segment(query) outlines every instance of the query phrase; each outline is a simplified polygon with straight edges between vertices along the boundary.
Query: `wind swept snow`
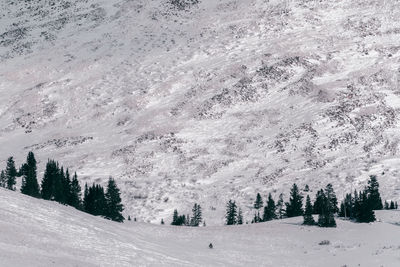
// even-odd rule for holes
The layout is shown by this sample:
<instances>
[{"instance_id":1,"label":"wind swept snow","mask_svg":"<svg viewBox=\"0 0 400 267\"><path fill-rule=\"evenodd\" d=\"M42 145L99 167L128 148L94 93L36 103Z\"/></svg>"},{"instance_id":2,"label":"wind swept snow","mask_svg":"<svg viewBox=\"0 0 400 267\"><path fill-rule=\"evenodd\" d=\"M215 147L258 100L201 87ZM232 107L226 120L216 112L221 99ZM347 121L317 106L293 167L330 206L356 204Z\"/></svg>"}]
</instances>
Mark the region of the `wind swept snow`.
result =
<instances>
[{"instance_id":1,"label":"wind swept snow","mask_svg":"<svg viewBox=\"0 0 400 267\"><path fill-rule=\"evenodd\" d=\"M395 267L400 265L400 211L382 211L378 213L379 222L368 224L358 224L337 219L338 227L331 229L301 226L302 218L295 218L250 225L234 226L180 227L165 225L157 225L128 221L122 224L112 222L80 212L72 208L53 202L36 199L0 188L0 266L186 266L319 266L376 266ZM208 249L209 243L213 243L214 249ZM322 245L326 239L330 243Z\"/></svg>"}]
</instances>

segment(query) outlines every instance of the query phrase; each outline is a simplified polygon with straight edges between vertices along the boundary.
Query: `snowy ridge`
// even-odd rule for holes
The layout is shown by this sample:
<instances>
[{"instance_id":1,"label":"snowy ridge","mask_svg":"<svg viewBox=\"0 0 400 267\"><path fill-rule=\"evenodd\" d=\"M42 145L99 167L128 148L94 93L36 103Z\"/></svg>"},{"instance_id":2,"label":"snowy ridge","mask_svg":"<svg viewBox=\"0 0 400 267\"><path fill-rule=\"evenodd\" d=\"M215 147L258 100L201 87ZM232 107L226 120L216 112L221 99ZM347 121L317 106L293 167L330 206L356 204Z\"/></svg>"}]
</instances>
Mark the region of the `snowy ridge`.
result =
<instances>
[{"instance_id":1,"label":"snowy ridge","mask_svg":"<svg viewBox=\"0 0 400 267\"><path fill-rule=\"evenodd\" d=\"M121 224L102 219L53 202L34 199L21 194L0 188L0 261L2 266L161 266L323 266L381 266L394 267L399 265L400 237L399 225L400 221L400 211L381 211L377 214L381 221L370 224L359 224L338 220L338 228L305 227L301 225L302 218L294 218L258 224L235 226L185 227L128 222ZM323 240L329 240L329 245L319 245ZM210 242L215 246L212 250L207 247Z\"/></svg>"},{"instance_id":2,"label":"snowy ridge","mask_svg":"<svg viewBox=\"0 0 400 267\"><path fill-rule=\"evenodd\" d=\"M202 205L206 217L216 224L222 224L225 202L231 198L237 200L250 217L252 199L259 190L262 194L286 192L294 181L302 187L307 183L314 192L332 182L339 197L345 192L364 186L369 174L378 174L383 199L400 200L399 161L399 53L400 24L397 20L400 10L396 1L262 1L204 0L181 9L166 1L91 0L83 1L6 1L0 3L0 143L4 162L8 155L14 155L20 164L29 150L33 150L39 160L42 171L47 158L54 158L77 171L84 182L105 182L109 175L114 175L121 187L127 214L154 222L171 217L174 207L186 214L195 201Z\"/></svg>"}]
</instances>

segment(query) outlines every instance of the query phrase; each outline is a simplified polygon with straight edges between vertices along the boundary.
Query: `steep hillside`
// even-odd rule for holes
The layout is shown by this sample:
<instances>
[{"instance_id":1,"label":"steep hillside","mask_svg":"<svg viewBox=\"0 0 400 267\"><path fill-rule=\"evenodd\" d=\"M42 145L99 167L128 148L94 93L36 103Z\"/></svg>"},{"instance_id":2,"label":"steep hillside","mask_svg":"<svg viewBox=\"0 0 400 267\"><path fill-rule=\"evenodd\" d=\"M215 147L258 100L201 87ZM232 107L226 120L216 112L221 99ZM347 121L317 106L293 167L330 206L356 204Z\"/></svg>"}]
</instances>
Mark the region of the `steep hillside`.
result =
<instances>
[{"instance_id":1,"label":"steep hillside","mask_svg":"<svg viewBox=\"0 0 400 267\"><path fill-rule=\"evenodd\" d=\"M203 205L206 215L220 224L226 201L230 198L238 200L242 206L250 206L257 190L263 193L287 191L291 183L308 184L315 190L331 181L340 197L345 191L364 186L369 174L378 174L384 199L400 200L399 153L399 130L400 24L400 6L394 1L375 1L349 0L327 1L202 0L198 2L157 0L16 1L6 0L0 3L0 143L3 163L8 155L14 155L20 163L29 150L33 150L41 161L41 171L48 156L76 169L85 182L103 182L112 173L121 185L128 213L139 218L156 222L170 215L175 207L188 210L195 201Z\"/></svg>"},{"instance_id":2,"label":"steep hillside","mask_svg":"<svg viewBox=\"0 0 400 267\"><path fill-rule=\"evenodd\" d=\"M399 225L400 219L400 211L383 211L378 214L384 221L371 224L357 224L338 220L338 227L334 229L301 226L302 218L295 218L251 225L206 227L199 228L167 226L130 222L120 224L92 216L53 202L33 199L18 193L7 191L0 187L0 261L2 266L163 266L322 266L377 266L394 267L399 265L400 237ZM208 246L211 241L214 247L211 251ZM326 239L330 244L320 245Z\"/></svg>"}]
</instances>

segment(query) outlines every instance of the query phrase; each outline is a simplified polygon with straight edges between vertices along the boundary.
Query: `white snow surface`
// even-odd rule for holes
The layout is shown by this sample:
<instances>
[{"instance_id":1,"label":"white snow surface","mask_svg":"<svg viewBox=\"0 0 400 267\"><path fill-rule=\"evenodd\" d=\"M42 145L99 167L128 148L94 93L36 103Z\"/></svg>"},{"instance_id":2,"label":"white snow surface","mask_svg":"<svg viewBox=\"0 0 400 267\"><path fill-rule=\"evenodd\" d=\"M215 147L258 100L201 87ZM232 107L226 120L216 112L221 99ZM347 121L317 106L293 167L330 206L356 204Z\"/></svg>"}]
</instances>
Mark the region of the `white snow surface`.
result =
<instances>
[{"instance_id":1,"label":"white snow surface","mask_svg":"<svg viewBox=\"0 0 400 267\"><path fill-rule=\"evenodd\" d=\"M395 267L400 265L400 211L381 211L377 214L381 221L369 224L359 224L337 219L338 228L328 229L302 226L300 217L256 224L237 226L180 227L136 222L116 223L78 211L72 208L49 201L34 199L16 192L0 189L0 265L6 267L13 266L291 266L328 266L375 266ZM323 240L329 240L329 245L319 245ZM210 241L214 245L213 249L208 248Z\"/></svg>"},{"instance_id":2,"label":"white snow surface","mask_svg":"<svg viewBox=\"0 0 400 267\"><path fill-rule=\"evenodd\" d=\"M1 0L0 5L0 144L2 169L7 157L13 155L20 165L30 149L36 153L41 173L48 158L54 158L77 173L83 182L105 183L109 175L114 175L120 187L127 214L144 221L159 222L162 217L168 221L174 208L187 214L194 202L200 203L211 224L222 224L225 203L231 198L237 200L248 216L256 193L279 195L280 191L286 193L295 181L302 188L308 183L313 192L331 182L340 199L346 191L363 188L370 174L378 174L383 199L400 201L399 147L400 69L400 6L397 1L381 0L293 1L263 0L201 0L198 4L179 9L166 0L97 0L23 1Z\"/></svg>"}]
</instances>

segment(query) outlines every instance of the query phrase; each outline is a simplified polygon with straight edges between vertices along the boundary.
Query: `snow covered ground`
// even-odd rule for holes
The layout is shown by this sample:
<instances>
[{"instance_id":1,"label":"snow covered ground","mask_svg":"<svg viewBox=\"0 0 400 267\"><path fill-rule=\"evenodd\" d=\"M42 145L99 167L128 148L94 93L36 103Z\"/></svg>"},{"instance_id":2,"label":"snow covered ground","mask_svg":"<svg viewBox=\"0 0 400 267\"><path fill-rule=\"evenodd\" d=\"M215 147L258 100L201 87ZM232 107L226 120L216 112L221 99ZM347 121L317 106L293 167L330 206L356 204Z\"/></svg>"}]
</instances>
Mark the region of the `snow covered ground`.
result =
<instances>
[{"instance_id":1,"label":"snow covered ground","mask_svg":"<svg viewBox=\"0 0 400 267\"><path fill-rule=\"evenodd\" d=\"M271 191L276 199L281 191L287 193L292 183L309 184L313 196L318 189L332 182L340 199L346 192L364 187L369 174L377 174L384 199L400 201L400 130L399 124L400 90L398 82L400 78L400 7L397 1L381 0L324 0L320 1L288 0L202 0L184 9L176 8L167 0L95 0L25 1L1 0L0 5L0 129L1 169L8 156L14 155L20 165L30 149L36 153L42 173L47 158L54 158L77 172L82 181L103 183L113 174L122 190L126 213L147 221L157 222L171 214L175 207L186 214L195 202L199 202L208 218L219 218L209 224L221 224L220 217L229 198L237 200L247 214L251 214L251 205L258 190L264 197Z\"/></svg>"},{"instance_id":2,"label":"snow covered ground","mask_svg":"<svg viewBox=\"0 0 400 267\"><path fill-rule=\"evenodd\" d=\"M157 225L132 221L120 224L86 214L65 206L52 202L34 199L18 193L0 189L0 266L162 266L308 266L351 266L374 267L378 266L395 267L400 266L400 211L382 211L377 213L381 221L369 224L358 224L337 219L337 229L323 229L316 227L301 226L302 218L295 218L256 224L237 226L210 226L197 228L177 227L166 225ZM330 244L320 245L323 240L328 240ZM214 244L214 249L207 248L210 242Z\"/></svg>"}]
</instances>

